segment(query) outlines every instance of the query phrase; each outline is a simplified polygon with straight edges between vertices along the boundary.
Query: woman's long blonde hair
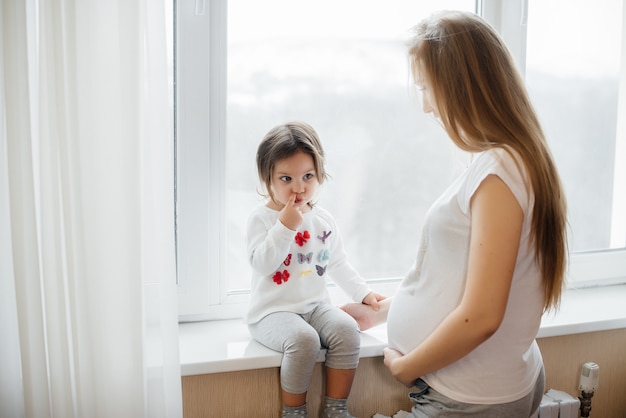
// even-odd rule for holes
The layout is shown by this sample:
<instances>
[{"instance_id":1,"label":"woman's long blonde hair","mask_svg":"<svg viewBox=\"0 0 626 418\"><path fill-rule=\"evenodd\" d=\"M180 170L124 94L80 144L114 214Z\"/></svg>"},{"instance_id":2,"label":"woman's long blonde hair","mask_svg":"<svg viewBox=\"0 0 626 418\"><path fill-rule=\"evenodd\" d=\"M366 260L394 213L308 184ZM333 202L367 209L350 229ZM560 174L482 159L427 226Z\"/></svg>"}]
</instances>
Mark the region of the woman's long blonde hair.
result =
<instances>
[{"instance_id":1,"label":"woman's long blonde hair","mask_svg":"<svg viewBox=\"0 0 626 418\"><path fill-rule=\"evenodd\" d=\"M566 202L561 182L543 132L520 75L508 50L495 30L480 17L467 12L440 12L423 21L414 28L415 35L409 46L409 57L413 77L425 80L444 127L454 143L467 152L478 152L497 147L503 148L521 160L528 175L534 196L534 204L531 231L544 289L544 310L557 309L565 279L567 261Z\"/></svg>"}]
</instances>

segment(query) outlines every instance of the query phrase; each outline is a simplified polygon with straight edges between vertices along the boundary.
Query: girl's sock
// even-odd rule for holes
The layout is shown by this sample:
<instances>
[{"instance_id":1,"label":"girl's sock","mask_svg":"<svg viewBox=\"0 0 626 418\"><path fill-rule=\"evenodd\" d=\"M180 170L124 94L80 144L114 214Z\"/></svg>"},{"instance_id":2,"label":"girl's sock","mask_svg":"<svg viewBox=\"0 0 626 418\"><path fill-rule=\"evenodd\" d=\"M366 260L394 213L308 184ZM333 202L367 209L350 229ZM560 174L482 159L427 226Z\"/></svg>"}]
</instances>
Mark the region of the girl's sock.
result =
<instances>
[{"instance_id":1,"label":"girl's sock","mask_svg":"<svg viewBox=\"0 0 626 418\"><path fill-rule=\"evenodd\" d=\"M337 399L325 396L322 411L321 418L356 418L348 412L347 403L347 399Z\"/></svg>"},{"instance_id":2,"label":"girl's sock","mask_svg":"<svg viewBox=\"0 0 626 418\"><path fill-rule=\"evenodd\" d=\"M307 413L306 404L300 406L294 407L283 405L282 410L282 418L298 418L307 417Z\"/></svg>"}]
</instances>

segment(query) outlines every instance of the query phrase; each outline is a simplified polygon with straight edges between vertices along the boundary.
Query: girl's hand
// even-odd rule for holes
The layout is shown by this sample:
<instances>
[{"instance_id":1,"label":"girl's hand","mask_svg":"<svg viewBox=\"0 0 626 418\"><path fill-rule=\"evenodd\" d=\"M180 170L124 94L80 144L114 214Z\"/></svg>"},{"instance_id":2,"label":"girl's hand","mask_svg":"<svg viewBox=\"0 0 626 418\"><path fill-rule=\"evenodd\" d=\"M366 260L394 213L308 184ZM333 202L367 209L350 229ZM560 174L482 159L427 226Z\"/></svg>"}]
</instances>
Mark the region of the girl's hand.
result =
<instances>
[{"instance_id":1,"label":"girl's hand","mask_svg":"<svg viewBox=\"0 0 626 418\"><path fill-rule=\"evenodd\" d=\"M375 318L375 312L373 308L369 305L361 303L350 303L344 305L339 308L343 310L355 319L358 324L361 331L364 331L377 325Z\"/></svg>"},{"instance_id":2,"label":"girl's hand","mask_svg":"<svg viewBox=\"0 0 626 418\"><path fill-rule=\"evenodd\" d=\"M294 231L299 227L303 220L303 216L300 207L295 206L296 195L297 194L293 193L284 207L280 210L279 217L280 222L286 227Z\"/></svg>"},{"instance_id":3,"label":"girl's hand","mask_svg":"<svg viewBox=\"0 0 626 418\"><path fill-rule=\"evenodd\" d=\"M384 360L384 365L388 368L390 372L396 379L407 387L412 387L414 383L415 379L411 377L406 377L403 368L403 355L398 351L390 348L386 348L383 350Z\"/></svg>"},{"instance_id":4,"label":"girl's hand","mask_svg":"<svg viewBox=\"0 0 626 418\"><path fill-rule=\"evenodd\" d=\"M371 306L374 311L379 311L380 307L378 302L385 299L386 297L377 293L373 292L371 292L363 299L362 303Z\"/></svg>"}]
</instances>

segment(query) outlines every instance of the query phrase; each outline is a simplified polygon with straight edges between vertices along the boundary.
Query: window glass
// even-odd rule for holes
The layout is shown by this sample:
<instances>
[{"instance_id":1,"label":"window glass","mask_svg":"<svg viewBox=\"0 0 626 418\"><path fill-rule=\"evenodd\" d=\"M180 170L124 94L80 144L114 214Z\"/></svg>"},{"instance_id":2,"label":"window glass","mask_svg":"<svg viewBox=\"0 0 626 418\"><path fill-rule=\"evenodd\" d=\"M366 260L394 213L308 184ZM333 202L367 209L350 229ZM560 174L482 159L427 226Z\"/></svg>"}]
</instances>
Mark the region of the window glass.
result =
<instances>
[{"instance_id":1,"label":"window glass","mask_svg":"<svg viewBox=\"0 0 626 418\"><path fill-rule=\"evenodd\" d=\"M245 248L245 228L248 215L262 200L259 194L254 155L258 144L269 128L296 118L310 123L319 133L327 155L327 169L332 177L322 188L318 202L336 216L352 264L367 278L397 277L404 274L414 259L425 211L464 165L465 157L453 149L443 130L434 119L422 114L421 105L413 91L406 54L406 40L411 27L434 10L443 9L475 10L475 2L466 0L426 2L412 0L374 1L355 0L302 2L290 0L233 0L228 2L227 25L227 208L227 287L231 291L249 288L250 271Z\"/></svg>"},{"instance_id":2,"label":"window glass","mask_svg":"<svg viewBox=\"0 0 626 418\"><path fill-rule=\"evenodd\" d=\"M529 2L527 31L526 80L562 176L567 195L570 229L570 251L579 252L624 248L626 239L626 181L624 168L626 164L625 135L625 103L619 101L620 80L625 81L625 69L621 67L623 46L623 0L599 0L592 3L582 0L537 0Z\"/></svg>"}]
</instances>

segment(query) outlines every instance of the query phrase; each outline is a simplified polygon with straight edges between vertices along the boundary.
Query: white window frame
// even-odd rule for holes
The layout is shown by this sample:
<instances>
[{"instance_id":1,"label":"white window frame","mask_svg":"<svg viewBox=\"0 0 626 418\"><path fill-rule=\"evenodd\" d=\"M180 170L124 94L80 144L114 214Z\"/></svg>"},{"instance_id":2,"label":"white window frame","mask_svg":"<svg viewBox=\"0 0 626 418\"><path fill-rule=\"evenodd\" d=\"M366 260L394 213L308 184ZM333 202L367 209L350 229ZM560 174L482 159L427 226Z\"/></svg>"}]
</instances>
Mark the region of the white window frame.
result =
<instances>
[{"instance_id":1,"label":"white window frame","mask_svg":"<svg viewBox=\"0 0 626 418\"><path fill-rule=\"evenodd\" d=\"M234 318L242 316L249 297L247 292L228 292L226 280L226 154L226 20L227 0L177 0L176 21L176 99L175 110L177 174L177 212L177 277L179 292L179 313L181 321ZM483 0L476 3L479 11L502 35L520 68L525 69L526 25L527 0ZM570 259L569 282L578 287L626 283L626 249L572 255ZM623 44L618 116L615 186L615 193L626 193L626 43ZM370 281L375 289L384 294L392 294L400 278ZM616 202L614 213L626 213L626 202ZM343 300L340 292L333 286L329 289L337 301ZM623 17L626 23L626 6Z\"/></svg>"}]
</instances>

